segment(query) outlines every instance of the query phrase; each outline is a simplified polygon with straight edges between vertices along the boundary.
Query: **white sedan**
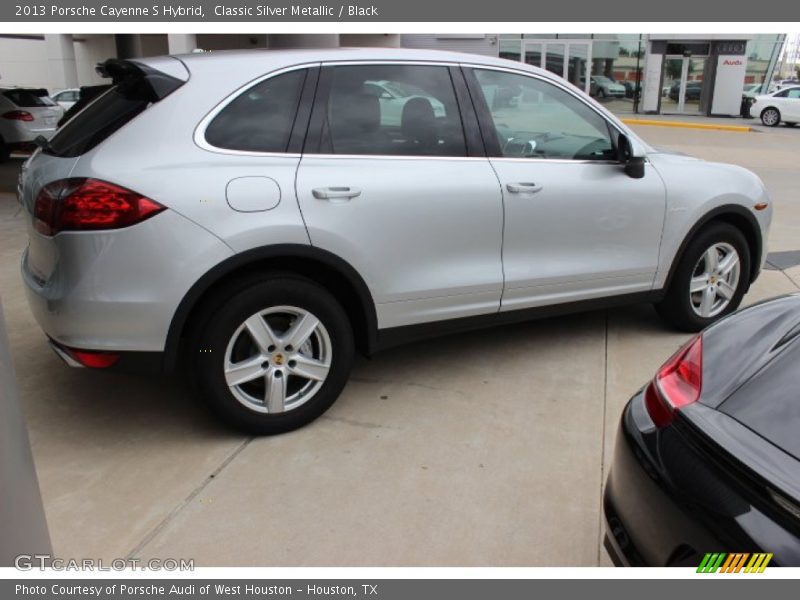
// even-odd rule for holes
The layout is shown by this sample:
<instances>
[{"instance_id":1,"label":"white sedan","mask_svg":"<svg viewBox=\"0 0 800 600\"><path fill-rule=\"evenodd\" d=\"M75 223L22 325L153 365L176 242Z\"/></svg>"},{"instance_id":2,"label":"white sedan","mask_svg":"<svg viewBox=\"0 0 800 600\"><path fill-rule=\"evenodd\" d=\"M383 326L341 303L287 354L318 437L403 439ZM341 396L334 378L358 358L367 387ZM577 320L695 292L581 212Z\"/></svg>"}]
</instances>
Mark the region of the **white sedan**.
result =
<instances>
[{"instance_id":1,"label":"white sedan","mask_svg":"<svg viewBox=\"0 0 800 600\"><path fill-rule=\"evenodd\" d=\"M51 96L54 101L65 110L67 110L73 106L79 99L80 95L80 90L76 88L70 88L68 89L64 89Z\"/></svg>"},{"instance_id":2,"label":"white sedan","mask_svg":"<svg viewBox=\"0 0 800 600\"><path fill-rule=\"evenodd\" d=\"M764 125L774 127L782 122L791 127L800 121L800 86L793 86L784 88L770 94L757 96L750 107L751 116L760 118Z\"/></svg>"},{"instance_id":3,"label":"white sedan","mask_svg":"<svg viewBox=\"0 0 800 600\"><path fill-rule=\"evenodd\" d=\"M23 88L0 88L0 162L7 160L13 152L32 150L35 146L34 140L40 135L48 139L52 137L56 130L58 120L64 115L64 110L48 97L45 89Z\"/></svg>"}]
</instances>

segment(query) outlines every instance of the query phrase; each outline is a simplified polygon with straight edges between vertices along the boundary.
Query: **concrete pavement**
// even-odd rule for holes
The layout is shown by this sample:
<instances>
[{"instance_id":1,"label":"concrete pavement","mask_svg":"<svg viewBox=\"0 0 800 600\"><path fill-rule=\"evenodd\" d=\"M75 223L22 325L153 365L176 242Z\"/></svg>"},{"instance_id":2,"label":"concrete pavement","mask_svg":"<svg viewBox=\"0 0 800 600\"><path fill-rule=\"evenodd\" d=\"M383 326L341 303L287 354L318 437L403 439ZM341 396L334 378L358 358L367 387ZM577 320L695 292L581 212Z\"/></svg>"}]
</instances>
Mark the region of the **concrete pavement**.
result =
<instances>
[{"instance_id":1,"label":"concrete pavement","mask_svg":"<svg viewBox=\"0 0 800 600\"><path fill-rule=\"evenodd\" d=\"M19 255L25 243L23 220L11 195L0 193L0 288L55 551L59 556L195 558L198 565L516 566L609 564L602 546L601 492L623 403L688 336L667 329L648 306L595 312L466 334L410 345L359 362L342 397L324 417L302 430L274 438L254 439L229 432L196 406L191 391L176 378L131 376L68 369L47 347L26 306L18 273ZM753 168L769 185L776 207L776 221L770 241L771 250L800 250L797 154L800 136L701 131L645 127L638 129L649 142L716 160L725 160ZM746 298L748 302L800 289L800 266L781 271L765 271Z\"/></svg>"}]
</instances>

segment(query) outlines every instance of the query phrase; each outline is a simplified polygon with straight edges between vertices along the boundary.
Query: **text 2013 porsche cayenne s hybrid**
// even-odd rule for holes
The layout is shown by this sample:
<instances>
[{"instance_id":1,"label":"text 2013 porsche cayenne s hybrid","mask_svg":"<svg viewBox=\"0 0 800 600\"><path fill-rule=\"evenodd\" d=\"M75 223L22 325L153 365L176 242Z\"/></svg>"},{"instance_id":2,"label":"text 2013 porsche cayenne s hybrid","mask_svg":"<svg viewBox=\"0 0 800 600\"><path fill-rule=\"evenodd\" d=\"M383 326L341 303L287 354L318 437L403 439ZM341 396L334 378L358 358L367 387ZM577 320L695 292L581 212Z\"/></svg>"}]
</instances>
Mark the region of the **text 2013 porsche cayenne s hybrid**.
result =
<instances>
[{"instance_id":1,"label":"text 2013 porsche cayenne s hybrid","mask_svg":"<svg viewBox=\"0 0 800 600\"><path fill-rule=\"evenodd\" d=\"M630 301L654 302L663 316L682 329L698 330L735 309L763 264L772 208L761 180L744 169L655 150L585 94L550 73L518 63L469 55L392 49L220 52L108 62L102 68L116 85L75 116L25 164L18 193L29 214L29 243L21 265L32 311L59 354L71 365L98 368L137 363L169 369L185 360L213 408L238 427L261 433L287 431L313 420L331 405L345 385L354 355L432 333Z\"/></svg>"}]
</instances>

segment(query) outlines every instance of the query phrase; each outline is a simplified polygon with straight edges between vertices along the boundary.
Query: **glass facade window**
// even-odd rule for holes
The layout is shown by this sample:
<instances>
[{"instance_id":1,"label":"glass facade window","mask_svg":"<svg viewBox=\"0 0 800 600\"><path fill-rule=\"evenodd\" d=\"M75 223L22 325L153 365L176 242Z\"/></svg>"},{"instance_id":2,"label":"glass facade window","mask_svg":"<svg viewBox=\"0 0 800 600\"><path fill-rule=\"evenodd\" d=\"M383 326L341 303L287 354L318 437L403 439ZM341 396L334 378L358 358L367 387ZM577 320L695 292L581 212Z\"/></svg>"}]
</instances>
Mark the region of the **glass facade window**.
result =
<instances>
[{"instance_id":1,"label":"glass facade window","mask_svg":"<svg viewBox=\"0 0 800 600\"><path fill-rule=\"evenodd\" d=\"M747 44L746 52L747 60L747 65L744 83L745 86L756 84L761 84L763 88L759 91L767 93L769 85L769 79L774 71L782 48L785 36L784 34L762 34L754 36Z\"/></svg>"},{"instance_id":2,"label":"glass facade window","mask_svg":"<svg viewBox=\"0 0 800 600\"><path fill-rule=\"evenodd\" d=\"M713 74L717 54L724 52L712 42L701 40L650 40L650 36L641 34L499 34L499 56L544 68L559 75L586 92L615 113L640 112L644 110L673 112L679 107L681 112L709 113L713 102L714 82L705 80ZM785 38L785 34L755 34L746 41L746 69L742 91L753 92L752 86L759 83L762 87L758 92L766 92L772 80ZM641 104L646 95L643 75L648 57L648 48L659 42L660 48L656 53L664 57L661 63L662 82L653 92L660 101L648 109L643 109ZM680 93L681 81L685 78L684 93ZM687 57L686 73L682 60Z\"/></svg>"},{"instance_id":3,"label":"glass facade window","mask_svg":"<svg viewBox=\"0 0 800 600\"><path fill-rule=\"evenodd\" d=\"M611 111L619 113L636 112L641 94L641 87L645 48L642 36L635 34L628 35L611 35L595 36L592 43L592 50L590 95L607 106Z\"/></svg>"}]
</instances>

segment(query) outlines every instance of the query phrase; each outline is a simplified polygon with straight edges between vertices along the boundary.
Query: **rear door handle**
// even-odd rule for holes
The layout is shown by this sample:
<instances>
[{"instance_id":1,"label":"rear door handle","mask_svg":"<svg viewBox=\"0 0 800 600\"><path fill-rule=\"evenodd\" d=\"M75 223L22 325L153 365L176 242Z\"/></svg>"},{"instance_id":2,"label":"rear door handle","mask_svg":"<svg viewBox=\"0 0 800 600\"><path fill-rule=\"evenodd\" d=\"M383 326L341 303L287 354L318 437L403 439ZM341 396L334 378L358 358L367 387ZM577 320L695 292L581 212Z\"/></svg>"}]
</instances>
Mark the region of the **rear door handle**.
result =
<instances>
[{"instance_id":1,"label":"rear door handle","mask_svg":"<svg viewBox=\"0 0 800 600\"><path fill-rule=\"evenodd\" d=\"M316 199L327 200L349 200L360 195L361 194L361 190L351 187L326 187L324 188L316 188L312 189L312 194Z\"/></svg>"},{"instance_id":2,"label":"rear door handle","mask_svg":"<svg viewBox=\"0 0 800 600\"><path fill-rule=\"evenodd\" d=\"M509 183L506 187L509 192L514 193L527 193L531 194L536 193L542 190L543 186L534 183L528 182L521 182L517 183Z\"/></svg>"}]
</instances>

